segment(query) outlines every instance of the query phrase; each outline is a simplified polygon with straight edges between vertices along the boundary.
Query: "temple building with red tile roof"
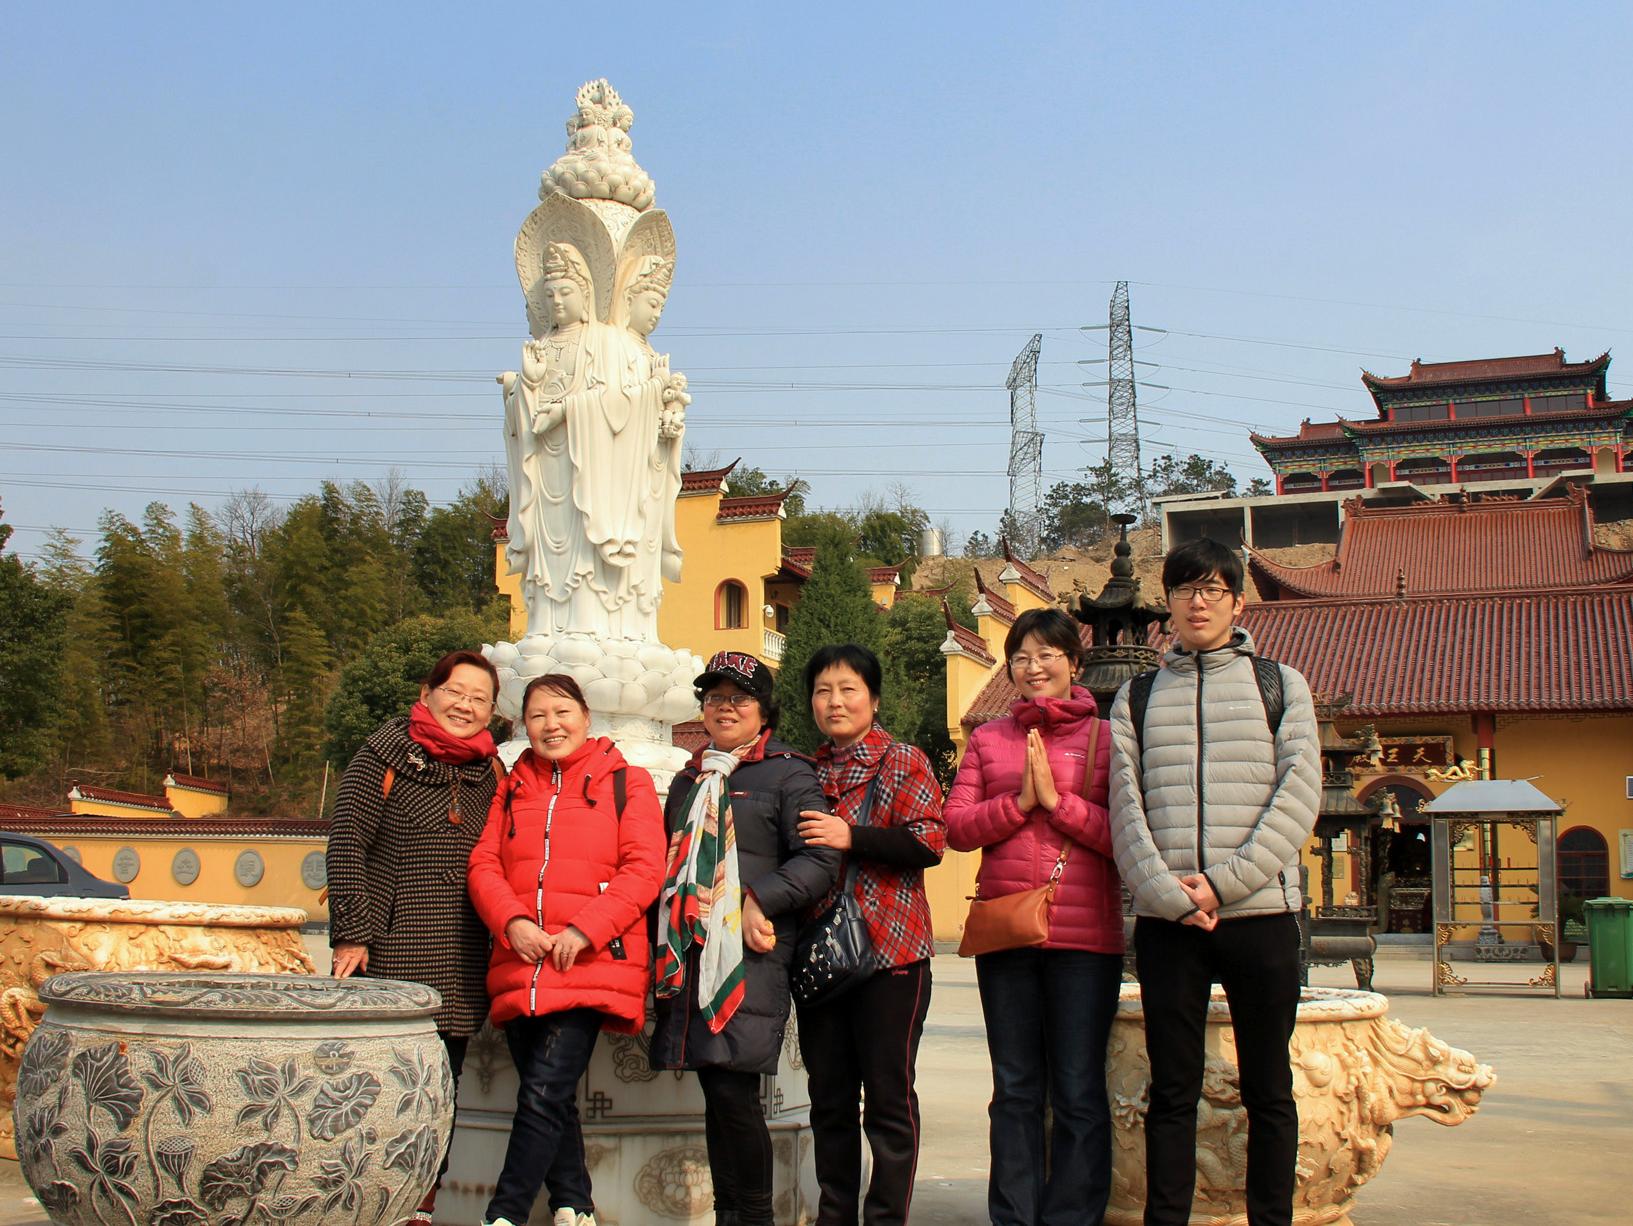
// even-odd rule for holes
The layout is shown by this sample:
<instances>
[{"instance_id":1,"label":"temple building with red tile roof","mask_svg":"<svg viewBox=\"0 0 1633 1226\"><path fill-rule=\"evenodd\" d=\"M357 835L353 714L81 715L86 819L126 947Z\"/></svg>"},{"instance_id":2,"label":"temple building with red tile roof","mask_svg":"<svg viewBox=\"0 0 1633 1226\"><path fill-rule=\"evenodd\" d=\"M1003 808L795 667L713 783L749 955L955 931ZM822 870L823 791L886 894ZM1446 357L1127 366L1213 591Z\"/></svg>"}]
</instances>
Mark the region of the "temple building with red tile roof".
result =
<instances>
[{"instance_id":1,"label":"temple building with red tile roof","mask_svg":"<svg viewBox=\"0 0 1633 1226\"><path fill-rule=\"evenodd\" d=\"M1566 480L1584 486L1602 520L1633 518L1633 399L1613 399L1608 388L1609 353L1574 363L1558 348L1549 353L1434 363L1413 361L1405 374L1384 376L1363 370L1361 380L1371 402L1371 414L1319 422L1305 420L1293 435L1251 434L1251 440L1274 474L1275 496L1243 498L1220 492L1159 497L1165 548L1206 535L1230 544L1269 548L1336 541L1342 519L1358 497L1367 505L1427 500L1456 489L1542 498L1557 496Z\"/></svg>"}]
</instances>

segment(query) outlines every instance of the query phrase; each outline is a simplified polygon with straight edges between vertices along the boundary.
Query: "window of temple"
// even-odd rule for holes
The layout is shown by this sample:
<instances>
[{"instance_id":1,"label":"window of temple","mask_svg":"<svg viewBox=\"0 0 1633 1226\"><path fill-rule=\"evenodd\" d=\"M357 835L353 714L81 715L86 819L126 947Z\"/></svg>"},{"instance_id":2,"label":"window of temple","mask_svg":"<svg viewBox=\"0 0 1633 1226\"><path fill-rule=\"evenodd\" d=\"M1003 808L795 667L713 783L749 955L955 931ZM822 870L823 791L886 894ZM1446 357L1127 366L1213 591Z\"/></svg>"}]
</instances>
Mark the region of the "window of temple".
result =
<instances>
[{"instance_id":1,"label":"window of temple","mask_svg":"<svg viewBox=\"0 0 1633 1226\"><path fill-rule=\"evenodd\" d=\"M1532 414L1565 413L1585 410L1587 406L1586 393L1556 394L1532 397Z\"/></svg>"},{"instance_id":2,"label":"window of temple","mask_svg":"<svg viewBox=\"0 0 1633 1226\"><path fill-rule=\"evenodd\" d=\"M1415 457L1398 462L1396 466L1396 480L1408 480L1429 482L1430 483L1450 481L1450 464L1444 457Z\"/></svg>"},{"instance_id":3,"label":"window of temple","mask_svg":"<svg viewBox=\"0 0 1633 1226\"><path fill-rule=\"evenodd\" d=\"M1495 417L1522 416L1524 412L1524 402L1522 397L1469 401L1457 401L1455 407L1456 416L1459 420Z\"/></svg>"},{"instance_id":4,"label":"window of temple","mask_svg":"<svg viewBox=\"0 0 1633 1226\"><path fill-rule=\"evenodd\" d=\"M1558 888L1561 893L1573 893L1586 900L1609 895L1609 856L1607 842L1600 832L1590 827L1579 826L1567 830L1559 836L1557 846L1557 872Z\"/></svg>"},{"instance_id":5,"label":"window of temple","mask_svg":"<svg viewBox=\"0 0 1633 1226\"><path fill-rule=\"evenodd\" d=\"M1318 491L1322 488L1319 474L1304 472L1287 475L1283 480L1282 487L1283 493L1292 493Z\"/></svg>"},{"instance_id":6,"label":"window of temple","mask_svg":"<svg viewBox=\"0 0 1633 1226\"><path fill-rule=\"evenodd\" d=\"M1493 452L1465 456L1459 461L1458 470L1460 479L1472 481L1507 480L1521 480L1527 478L1527 465L1523 456L1514 452Z\"/></svg>"},{"instance_id":7,"label":"window of temple","mask_svg":"<svg viewBox=\"0 0 1633 1226\"><path fill-rule=\"evenodd\" d=\"M1327 489L1332 490L1359 489L1365 485L1364 473L1359 469L1347 469L1334 470L1329 476Z\"/></svg>"},{"instance_id":8,"label":"window of temple","mask_svg":"<svg viewBox=\"0 0 1633 1226\"><path fill-rule=\"evenodd\" d=\"M1446 419L1448 415L1448 406L1445 401L1419 405L1397 406L1391 410L1391 419L1396 422L1414 422Z\"/></svg>"},{"instance_id":9,"label":"window of temple","mask_svg":"<svg viewBox=\"0 0 1633 1226\"><path fill-rule=\"evenodd\" d=\"M1587 453L1580 448L1554 448L1537 452L1533 466L1537 475L1550 475L1565 471L1592 468L1592 462Z\"/></svg>"},{"instance_id":10,"label":"window of temple","mask_svg":"<svg viewBox=\"0 0 1633 1226\"><path fill-rule=\"evenodd\" d=\"M716 629L745 629L748 624L747 616L748 602L747 589L740 581L726 580L719 585L716 595Z\"/></svg>"}]
</instances>

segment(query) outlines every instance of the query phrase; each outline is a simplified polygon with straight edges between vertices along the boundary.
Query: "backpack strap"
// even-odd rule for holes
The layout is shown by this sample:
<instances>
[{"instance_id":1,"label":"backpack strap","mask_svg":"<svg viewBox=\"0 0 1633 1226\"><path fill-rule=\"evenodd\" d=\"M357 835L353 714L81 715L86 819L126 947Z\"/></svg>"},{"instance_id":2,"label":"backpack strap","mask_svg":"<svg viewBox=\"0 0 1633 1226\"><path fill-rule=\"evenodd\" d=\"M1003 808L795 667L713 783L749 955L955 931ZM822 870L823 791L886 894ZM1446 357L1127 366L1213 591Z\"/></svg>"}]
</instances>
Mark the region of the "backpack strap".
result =
<instances>
[{"instance_id":1,"label":"backpack strap","mask_svg":"<svg viewBox=\"0 0 1633 1226\"><path fill-rule=\"evenodd\" d=\"M392 766L388 765L383 776L381 792L382 800L388 799L394 785L396 777L396 769Z\"/></svg>"},{"instance_id":2,"label":"backpack strap","mask_svg":"<svg viewBox=\"0 0 1633 1226\"><path fill-rule=\"evenodd\" d=\"M1279 731L1285 711L1284 681L1281 665L1273 660L1254 656L1253 661L1256 681L1264 707L1267 724L1273 736Z\"/></svg>"},{"instance_id":3,"label":"backpack strap","mask_svg":"<svg viewBox=\"0 0 1633 1226\"><path fill-rule=\"evenodd\" d=\"M612 783L615 806L615 815L619 820L623 815L627 801L626 767L619 767L612 772Z\"/></svg>"},{"instance_id":4,"label":"backpack strap","mask_svg":"<svg viewBox=\"0 0 1633 1226\"><path fill-rule=\"evenodd\" d=\"M1143 758L1145 718L1153 686L1159 670L1153 669L1135 676L1130 682L1129 695L1129 709L1143 770Z\"/></svg>"}]
</instances>

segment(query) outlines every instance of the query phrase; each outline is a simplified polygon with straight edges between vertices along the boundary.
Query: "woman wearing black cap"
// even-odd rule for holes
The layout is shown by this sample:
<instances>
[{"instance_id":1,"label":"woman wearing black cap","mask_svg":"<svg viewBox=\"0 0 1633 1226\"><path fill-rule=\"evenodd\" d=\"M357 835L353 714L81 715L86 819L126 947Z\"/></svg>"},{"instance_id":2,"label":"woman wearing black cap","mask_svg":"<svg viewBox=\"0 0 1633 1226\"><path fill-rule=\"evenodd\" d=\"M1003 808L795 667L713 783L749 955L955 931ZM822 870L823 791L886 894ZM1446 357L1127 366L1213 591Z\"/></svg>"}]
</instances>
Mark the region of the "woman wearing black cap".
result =
<instances>
[{"instance_id":1,"label":"woman wearing black cap","mask_svg":"<svg viewBox=\"0 0 1633 1226\"><path fill-rule=\"evenodd\" d=\"M656 1025L650 1048L654 1068L697 1070L706 1101L706 1137L718 1224L769 1226L772 1219L772 1145L759 1100L760 1076L776 1072L790 1010L789 971L800 913L825 895L838 875L839 852L807 845L798 832L801 810L827 808L812 761L771 737L777 717L769 668L747 653L719 652L695 682L710 743L674 778L665 813L670 839L667 875L659 903L656 957Z\"/></svg>"}]
</instances>

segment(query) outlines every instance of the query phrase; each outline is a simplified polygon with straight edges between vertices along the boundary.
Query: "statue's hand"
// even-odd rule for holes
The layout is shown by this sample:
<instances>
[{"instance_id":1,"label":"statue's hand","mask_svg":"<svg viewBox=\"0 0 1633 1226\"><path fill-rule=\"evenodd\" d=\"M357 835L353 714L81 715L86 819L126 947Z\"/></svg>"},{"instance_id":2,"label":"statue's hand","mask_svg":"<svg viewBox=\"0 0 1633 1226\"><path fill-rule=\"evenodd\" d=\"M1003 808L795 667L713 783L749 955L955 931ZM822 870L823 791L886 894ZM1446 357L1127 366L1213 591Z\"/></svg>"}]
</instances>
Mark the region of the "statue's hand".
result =
<instances>
[{"instance_id":1,"label":"statue's hand","mask_svg":"<svg viewBox=\"0 0 1633 1226\"><path fill-rule=\"evenodd\" d=\"M523 348L522 377L531 383L539 383L544 377L547 370L544 347L539 341L528 341Z\"/></svg>"},{"instance_id":2,"label":"statue's hand","mask_svg":"<svg viewBox=\"0 0 1633 1226\"><path fill-rule=\"evenodd\" d=\"M533 427L536 433L542 434L558 426L565 420L566 412L565 403L557 401L546 405L535 413Z\"/></svg>"}]
</instances>

